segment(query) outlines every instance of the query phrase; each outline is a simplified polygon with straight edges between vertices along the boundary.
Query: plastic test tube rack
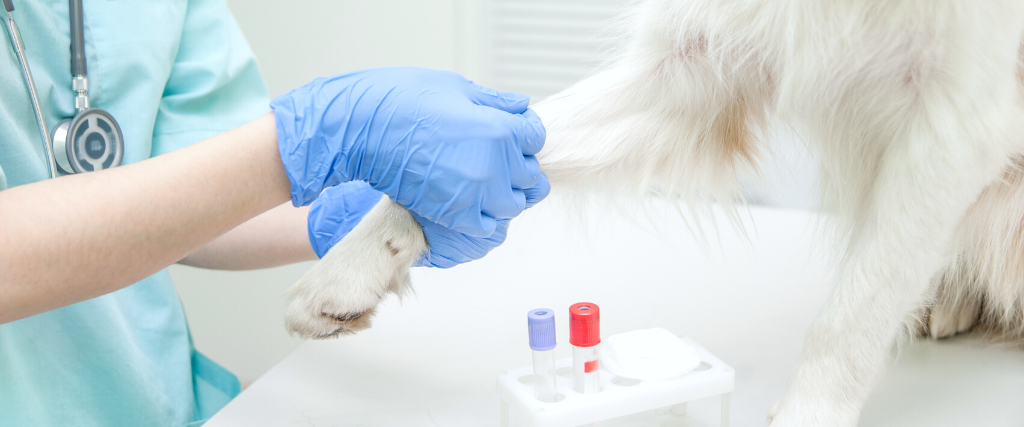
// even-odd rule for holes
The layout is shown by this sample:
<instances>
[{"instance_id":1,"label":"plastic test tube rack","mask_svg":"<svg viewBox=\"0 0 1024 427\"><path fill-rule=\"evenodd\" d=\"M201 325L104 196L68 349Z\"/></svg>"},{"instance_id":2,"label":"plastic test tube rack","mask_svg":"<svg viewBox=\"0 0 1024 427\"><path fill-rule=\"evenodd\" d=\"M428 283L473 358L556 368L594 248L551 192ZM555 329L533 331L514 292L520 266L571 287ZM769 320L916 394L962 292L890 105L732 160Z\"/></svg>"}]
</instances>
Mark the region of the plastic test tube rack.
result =
<instances>
[{"instance_id":1,"label":"plastic test tube rack","mask_svg":"<svg viewBox=\"0 0 1024 427\"><path fill-rule=\"evenodd\" d=\"M696 369L675 379L656 381L641 381L616 378L609 372L602 370L600 380L600 393L583 395L572 390L572 374L558 376L558 393L565 396L560 401L549 403L540 401L535 397L534 386L529 380L533 371L532 365L501 372L497 379L497 392L500 398L501 427L509 427L509 407L513 408L526 419L528 424L534 427L561 427L576 426L620 417L670 406L677 408L689 401L721 395L721 427L729 427L730 400L735 384L735 373L733 369L695 342L684 337L683 341L694 348L703 363ZM572 366L571 357L556 360L556 366L562 373Z\"/></svg>"}]
</instances>

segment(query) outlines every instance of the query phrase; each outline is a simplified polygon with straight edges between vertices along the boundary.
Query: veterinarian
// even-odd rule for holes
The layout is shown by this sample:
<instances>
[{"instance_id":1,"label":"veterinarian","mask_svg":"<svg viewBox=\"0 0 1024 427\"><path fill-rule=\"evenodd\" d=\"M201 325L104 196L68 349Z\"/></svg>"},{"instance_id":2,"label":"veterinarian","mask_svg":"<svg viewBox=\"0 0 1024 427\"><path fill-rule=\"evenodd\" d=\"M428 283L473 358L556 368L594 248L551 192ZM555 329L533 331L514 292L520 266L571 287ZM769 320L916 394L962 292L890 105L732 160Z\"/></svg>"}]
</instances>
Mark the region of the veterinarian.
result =
<instances>
[{"instance_id":1,"label":"veterinarian","mask_svg":"<svg viewBox=\"0 0 1024 427\"><path fill-rule=\"evenodd\" d=\"M367 70L318 80L271 101L253 55L223 0L88 2L82 8L85 53L72 64L76 2L3 1L17 24L34 84L23 73L15 31L9 26L0 59L0 288L0 425L53 426L198 426L240 392L236 377L194 350L182 308L165 268L176 262L209 268L250 270L318 258L347 232L386 194L415 213L420 222L440 229L421 264L446 267L480 257L502 242L510 219L546 196L549 186L532 155L542 149L545 130L523 95L482 88L453 73L409 68ZM64 146L51 161L46 138ZM46 135L54 127L66 126L64 134Z\"/></svg>"}]
</instances>

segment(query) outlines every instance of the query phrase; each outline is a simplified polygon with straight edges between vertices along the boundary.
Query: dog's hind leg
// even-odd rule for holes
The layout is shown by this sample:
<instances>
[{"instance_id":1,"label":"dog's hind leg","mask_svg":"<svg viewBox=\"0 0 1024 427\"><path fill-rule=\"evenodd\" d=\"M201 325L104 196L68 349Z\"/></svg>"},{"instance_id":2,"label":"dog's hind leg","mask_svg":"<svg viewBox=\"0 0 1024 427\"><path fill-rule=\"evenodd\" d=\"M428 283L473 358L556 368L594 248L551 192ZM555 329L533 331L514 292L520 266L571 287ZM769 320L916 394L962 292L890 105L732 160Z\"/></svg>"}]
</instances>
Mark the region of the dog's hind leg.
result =
<instances>
[{"instance_id":1,"label":"dog's hind leg","mask_svg":"<svg viewBox=\"0 0 1024 427\"><path fill-rule=\"evenodd\" d=\"M1007 338L1019 338L1024 329L1021 306L1024 289L1024 163L1024 159L1019 158L1001 180L988 187L973 205L959 225L953 240L954 259L938 274L937 295L928 306L930 315L925 319L929 335L933 338L942 338L966 331L979 322L983 323L988 332Z\"/></svg>"}]
</instances>

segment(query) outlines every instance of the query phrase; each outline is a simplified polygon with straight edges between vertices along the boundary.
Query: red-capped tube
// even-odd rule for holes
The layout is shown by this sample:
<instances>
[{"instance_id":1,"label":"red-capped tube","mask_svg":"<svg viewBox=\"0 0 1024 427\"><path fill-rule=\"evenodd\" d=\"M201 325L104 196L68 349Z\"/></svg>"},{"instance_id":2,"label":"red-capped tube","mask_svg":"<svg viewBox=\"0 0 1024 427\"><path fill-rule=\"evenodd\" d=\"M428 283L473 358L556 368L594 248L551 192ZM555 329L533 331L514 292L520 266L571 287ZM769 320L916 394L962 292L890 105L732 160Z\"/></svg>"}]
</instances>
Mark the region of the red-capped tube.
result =
<instances>
[{"instance_id":1,"label":"red-capped tube","mask_svg":"<svg viewBox=\"0 0 1024 427\"><path fill-rule=\"evenodd\" d=\"M570 342L572 346L573 362L573 390L584 395L601 392L599 373L600 318L598 305L591 303L578 303L570 306Z\"/></svg>"},{"instance_id":2,"label":"red-capped tube","mask_svg":"<svg viewBox=\"0 0 1024 427\"><path fill-rule=\"evenodd\" d=\"M591 347L600 344L600 315L598 305L591 303L584 302L575 304L570 307L570 344L574 346L583 347Z\"/></svg>"}]
</instances>

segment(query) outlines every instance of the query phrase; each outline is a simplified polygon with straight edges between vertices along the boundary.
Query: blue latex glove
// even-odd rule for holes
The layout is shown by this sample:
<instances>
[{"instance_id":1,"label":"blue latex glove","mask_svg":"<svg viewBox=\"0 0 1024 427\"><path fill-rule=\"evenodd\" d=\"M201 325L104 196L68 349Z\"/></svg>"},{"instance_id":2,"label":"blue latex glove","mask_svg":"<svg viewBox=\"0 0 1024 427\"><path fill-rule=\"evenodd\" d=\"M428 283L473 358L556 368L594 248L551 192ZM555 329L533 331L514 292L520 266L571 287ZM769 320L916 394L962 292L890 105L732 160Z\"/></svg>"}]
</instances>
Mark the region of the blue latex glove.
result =
<instances>
[{"instance_id":1,"label":"blue latex glove","mask_svg":"<svg viewBox=\"0 0 1024 427\"><path fill-rule=\"evenodd\" d=\"M487 237L475 237L446 228L413 213L414 218L419 222L423 229L430 251L414 265L447 268L460 264L479 259L504 242L510 221L506 219L497 221L495 232ZM525 208L530 208L538 202L549 193L550 187L547 180L538 183L537 193L542 195L541 199L528 200Z\"/></svg>"},{"instance_id":2,"label":"blue latex glove","mask_svg":"<svg viewBox=\"0 0 1024 427\"><path fill-rule=\"evenodd\" d=\"M322 258L327 252L356 226L359 222L380 200L383 194L375 190L366 183L361 181L352 181L329 188L320 195L312 204L307 218L308 234L312 246L318 257Z\"/></svg>"},{"instance_id":3,"label":"blue latex glove","mask_svg":"<svg viewBox=\"0 0 1024 427\"><path fill-rule=\"evenodd\" d=\"M321 258L336 244L355 227L358 222L378 203L383 194L361 181L354 181L328 188L312 203L308 218L308 232L312 247ZM447 268L481 258L504 241L510 220L497 220L495 232L485 238L473 237L444 227L413 214L422 227L430 250L414 265Z\"/></svg>"},{"instance_id":4,"label":"blue latex glove","mask_svg":"<svg viewBox=\"0 0 1024 427\"><path fill-rule=\"evenodd\" d=\"M542 149L546 133L540 119L528 106L528 96L509 92L500 92L476 85L456 73L416 68L388 68L359 71L316 80L275 99L271 104L275 114L280 152L291 186L295 206L310 204L326 186L361 179L427 220L472 236L487 237L496 231L498 220L512 218L547 195L548 183L533 155Z\"/></svg>"}]
</instances>

